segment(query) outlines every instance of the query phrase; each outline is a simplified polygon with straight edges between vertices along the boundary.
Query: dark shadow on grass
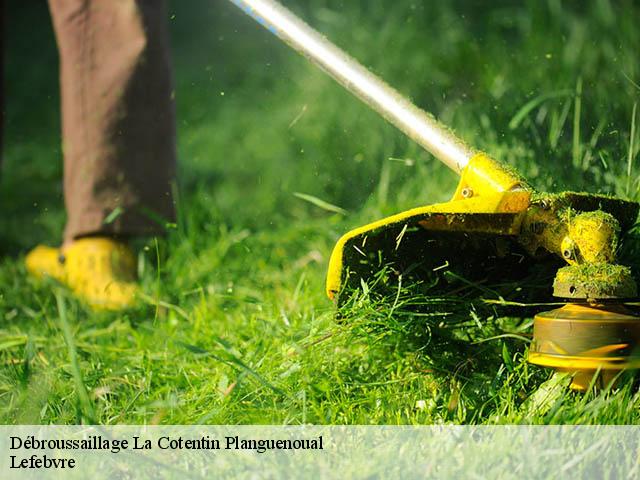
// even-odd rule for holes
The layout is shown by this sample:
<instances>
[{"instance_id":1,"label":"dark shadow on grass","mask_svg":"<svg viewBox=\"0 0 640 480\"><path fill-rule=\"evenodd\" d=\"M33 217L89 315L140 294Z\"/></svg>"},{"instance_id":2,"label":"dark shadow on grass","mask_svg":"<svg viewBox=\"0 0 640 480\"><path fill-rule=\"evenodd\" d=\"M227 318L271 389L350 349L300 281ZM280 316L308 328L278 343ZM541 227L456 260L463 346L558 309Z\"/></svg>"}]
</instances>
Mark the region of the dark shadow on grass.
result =
<instances>
[{"instance_id":1,"label":"dark shadow on grass","mask_svg":"<svg viewBox=\"0 0 640 480\"><path fill-rule=\"evenodd\" d=\"M520 401L525 401L528 391L535 390L548 376L548 372L534 369L525 379L516 371L525 354L530 336L531 317L546 307L538 304L557 301L551 297L550 287L557 265L554 259L546 262L531 262L526 269L521 263L519 270L502 269L495 264L495 271L483 270L481 276L466 278L450 268L433 272L427 279L408 276L401 284L389 281L389 272L384 270L368 285L364 284L343 299L338 311L340 321L357 337L392 337L394 341L388 341L390 358L414 355L422 365L421 369L432 375L440 385L451 385L452 395L466 401L465 421L480 423L495 411L484 405L499 400L496 393L507 384L521 390ZM449 412L453 419L456 407L451 407Z\"/></svg>"}]
</instances>

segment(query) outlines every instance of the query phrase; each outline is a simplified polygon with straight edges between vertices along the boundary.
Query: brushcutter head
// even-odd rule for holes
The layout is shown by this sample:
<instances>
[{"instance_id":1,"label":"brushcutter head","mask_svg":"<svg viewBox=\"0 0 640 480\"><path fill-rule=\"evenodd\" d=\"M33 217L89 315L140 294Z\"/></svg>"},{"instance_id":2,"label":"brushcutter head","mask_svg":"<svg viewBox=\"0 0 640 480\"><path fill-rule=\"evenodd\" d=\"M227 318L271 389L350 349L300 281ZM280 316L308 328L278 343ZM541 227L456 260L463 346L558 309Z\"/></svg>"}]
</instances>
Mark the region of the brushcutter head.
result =
<instances>
[{"instance_id":1,"label":"brushcutter head","mask_svg":"<svg viewBox=\"0 0 640 480\"><path fill-rule=\"evenodd\" d=\"M363 285L393 292L400 282L423 284L432 289L449 285L441 277L445 271L466 282L475 282L479 285L497 283L514 285L510 292L517 292L517 301L542 301L554 295L571 303L560 309L534 316L534 338L529 358L532 363L574 373L573 389L584 389L597 371L600 384L623 370L640 368L640 358L635 356L636 346L640 344L640 318L621 304L637 297L637 286L630 269L616 263L619 239L636 221L640 204L603 195L568 192L557 194L541 194L533 191L518 177L485 156L472 159L462 176L458 189L450 202L413 209L359 228L345 235L337 244L332 255L327 284L328 293L340 303L343 297ZM535 272L546 271L550 273L534 293L518 287Z\"/></svg>"}]
</instances>

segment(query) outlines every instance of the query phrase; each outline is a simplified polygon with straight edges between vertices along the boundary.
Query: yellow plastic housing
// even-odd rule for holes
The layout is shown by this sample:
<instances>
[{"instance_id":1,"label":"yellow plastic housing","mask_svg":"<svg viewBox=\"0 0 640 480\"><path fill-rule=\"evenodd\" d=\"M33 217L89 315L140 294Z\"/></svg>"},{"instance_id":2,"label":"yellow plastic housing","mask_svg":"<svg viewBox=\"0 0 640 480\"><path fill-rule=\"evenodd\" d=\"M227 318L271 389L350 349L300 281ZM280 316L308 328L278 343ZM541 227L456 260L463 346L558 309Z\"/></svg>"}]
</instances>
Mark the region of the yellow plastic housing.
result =
<instances>
[{"instance_id":1,"label":"yellow plastic housing","mask_svg":"<svg viewBox=\"0 0 640 480\"><path fill-rule=\"evenodd\" d=\"M344 251L349 242L369 234L373 235L378 231L398 224L419 225L425 228L438 228L435 222L429 221L431 215L440 214L459 214L508 213L519 214L525 212L530 204L531 192L522 179L482 153L479 153L472 158L461 174L461 180L451 201L412 209L377 221L355 229L345 234L338 240L330 258L326 284L326 293L332 300L341 289L344 272ZM482 231L514 235L518 232L520 219L516 215L506 231L502 225L485 225ZM447 228L455 229L455 222L447 220Z\"/></svg>"},{"instance_id":2,"label":"yellow plastic housing","mask_svg":"<svg viewBox=\"0 0 640 480\"><path fill-rule=\"evenodd\" d=\"M527 358L530 363L574 374L573 389L584 390L597 373L603 374L595 380L603 384L606 379L611 379L624 370L640 369L640 353L636 350L640 342L640 318L622 305L593 304L568 304L560 308L534 316L534 338Z\"/></svg>"}]
</instances>

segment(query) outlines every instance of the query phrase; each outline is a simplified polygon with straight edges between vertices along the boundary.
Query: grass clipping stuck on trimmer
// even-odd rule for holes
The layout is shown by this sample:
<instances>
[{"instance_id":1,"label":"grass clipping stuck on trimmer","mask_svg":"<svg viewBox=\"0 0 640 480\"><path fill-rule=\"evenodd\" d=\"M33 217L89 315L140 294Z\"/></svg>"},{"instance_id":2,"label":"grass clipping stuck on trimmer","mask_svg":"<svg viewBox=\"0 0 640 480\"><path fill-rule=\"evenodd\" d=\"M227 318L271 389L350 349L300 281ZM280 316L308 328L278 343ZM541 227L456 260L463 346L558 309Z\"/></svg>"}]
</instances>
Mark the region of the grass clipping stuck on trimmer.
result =
<instances>
[{"instance_id":1,"label":"grass clipping stuck on trimmer","mask_svg":"<svg viewBox=\"0 0 640 480\"><path fill-rule=\"evenodd\" d=\"M391 273L382 280L390 284L400 278L411 280L432 275L435 268L444 263L472 278L497 266L513 283L539 262L556 262L557 271L552 294L568 302L563 308L535 315L533 341L529 355L531 363L574 373L573 389L584 390L593 382L605 384L623 370L640 368L640 357L636 352L640 339L640 318L631 311L631 302L637 295L637 287L629 268L618 264L616 256L620 235L629 229L636 220L640 206L636 203L601 195L578 193L542 194L534 191L520 176L504 165L469 147L427 113L417 107L274 0L231 0L289 45L313 61L351 92L462 177L451 201L410 210L353 230L339 240L331 256L326 286L328 297L340 302L344 295L384 270Z\"/></svg>"}]
</instances>

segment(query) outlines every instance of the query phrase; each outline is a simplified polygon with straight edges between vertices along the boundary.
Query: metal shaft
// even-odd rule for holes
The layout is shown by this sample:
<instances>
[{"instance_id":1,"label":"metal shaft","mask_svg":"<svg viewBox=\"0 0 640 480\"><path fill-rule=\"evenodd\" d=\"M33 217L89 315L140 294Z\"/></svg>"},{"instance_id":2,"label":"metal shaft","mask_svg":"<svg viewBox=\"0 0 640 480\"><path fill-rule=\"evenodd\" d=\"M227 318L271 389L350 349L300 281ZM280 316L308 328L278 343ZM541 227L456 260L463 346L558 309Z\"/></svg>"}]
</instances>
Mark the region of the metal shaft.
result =
<instances>
[{"instance_id":1,"label":"metal shaft","mask_svg":"<svg viewBox=\"0 0 640 480\"><path fill-rule=\"evenodd\" d=\"M456 172L460 172L476 152L466 145L446 128L441 125L431 116L410 102L394 89L305 23L291 12L274 0L230 0L290 46L317 64L348 90L366 103L404 133Z\"/></svg>"}]
</instances>

